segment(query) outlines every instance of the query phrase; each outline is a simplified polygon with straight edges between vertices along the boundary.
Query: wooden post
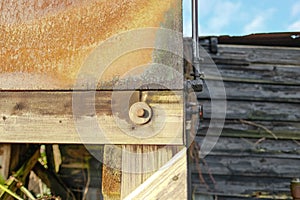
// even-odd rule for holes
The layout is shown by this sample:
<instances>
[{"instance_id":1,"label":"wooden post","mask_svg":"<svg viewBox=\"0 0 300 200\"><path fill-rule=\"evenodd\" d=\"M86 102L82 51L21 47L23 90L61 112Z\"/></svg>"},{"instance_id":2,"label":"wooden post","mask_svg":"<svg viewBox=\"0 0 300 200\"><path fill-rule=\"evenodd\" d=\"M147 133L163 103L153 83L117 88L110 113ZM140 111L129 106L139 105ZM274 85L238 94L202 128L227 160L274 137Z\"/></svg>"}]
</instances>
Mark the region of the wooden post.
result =
<instances>
[{"instance_id":1,"label":"wooden post","mask_svg":"<svg viewBox=\"0 0 300 200\"><path fill-rule=\"evenodd\" d=\"M187 199L187 167L186 148L184 148L178 153L163 166L155 173L151 176L143 183L139 186L127 196L124 198L125 200L153 199L161 200L166 199L183 199L181 200Z\"/></svg>"},{"instance_id":2,"label":"wooden post","mask_svg":"<svg viewBox=\"0 0 300 200\"><path fill-rule=\"evenodd\" d=\"M104 148L103 159L102 180L102 190L103 196L105 200L119 200L121 195L121 162L122 162L121 157L122 156L121 147L120 148L116 148L112 145L105 145Z\"/></svg>"},{"instance_id":3,"label":"wooden post","mask_svg":"<svg viewBox=\"0 0 300 200\"><path fill-rule=\"evenodd\" d=\"M2 178L4 180L8 178L9 172L10 163L11 155L11 145L9 144L0 144L0 182Z\"/></svg>"},{"instance_id":4,"label":"wooden post","mask_svg":"<svg viewBox=\"0 0 300 200\"><path fill-rule=\"evenodd\" d=\"M139 145L133 146L135 145L124 145L122 149L122 174L121 195L121 199L125 198L155 173L173 157L174 147L170 146Z\"/></svg>"}]
</instances>

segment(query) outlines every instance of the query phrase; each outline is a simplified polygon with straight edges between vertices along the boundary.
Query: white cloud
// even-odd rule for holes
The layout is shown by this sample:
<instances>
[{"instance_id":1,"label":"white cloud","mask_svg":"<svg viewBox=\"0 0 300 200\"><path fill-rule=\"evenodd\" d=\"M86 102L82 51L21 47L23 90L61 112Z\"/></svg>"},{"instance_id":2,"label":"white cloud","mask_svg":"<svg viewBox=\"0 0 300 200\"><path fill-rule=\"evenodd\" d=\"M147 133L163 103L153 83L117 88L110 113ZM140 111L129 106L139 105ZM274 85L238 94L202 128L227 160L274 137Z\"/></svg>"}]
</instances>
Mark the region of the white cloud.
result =
<instances>
[{"instance_id":1,"label":"white cloud","mask_svg":"<svg viewBox=\"0 0 300 200\"><path fill-rule=\"evenodd\" d=\"M184 11L183 16L184 32L184 36L191 36L192 34L192 25L191 6L191 0L184 0L183 3L183 9ZM214 13L214 8L218 1L220 0L199 0L198 3L199 8L198 10L199 18L200 20L204 18L205 16L208 17ZM200 33L201 35L202 33L202 28L199 27Z\"/></svg>"},{"instance_id":2,"label":"white cloud","mask_svg":"<svg viewBox=\"0 0 300 200\"><path fill-rule=\"evenodd\" d=\"M220 35L223 29L235 20L241 5L240 3L235 3L230 1L210 0L202 0L200 6L200 19L203 18L208 18L208 20L205 26L202 23L202 29L200 29L200 34L203 35ZM202 4L202 9L203 11L201 13L201 6ZM204 16L207 15L206 17Z\"/></svg>"},{"instance_id":3,"label":"white cloud","mask_svg":"<svg viewBox=\"0 0 300 200\"><path fill-rule=\"evenodd\" d=\"M296 32L300 31L300 20L298 21L297 21L291 24L288 28L289 31L295 31Z\"/></svg>"},{"instance_id":4,"label":"white cloud","mask_svg":"<svg viewBox=\"0 0 300 200\"><path fill-rule=\"evenodd\" d=\"M212 32L218 32L224 28L226 26L231 23L232 20L235 16L236 10L237 12L240 6L239 4L231 3L233 2L223 1L221 4L221 2L216 5L214 17L209 21L210 27L209 27Z\"/></svg>"},{"instance_id":5,"label":"white cloud","mask_svg":"<svg viewBox=\"0 0 300 200\"><path fill-rule=\"evenodd\" d=\"M256 32L263 29L265 25L264 22L265 22L265 18L262 16L258 16L256 17L248 24L244 27L244 31L246 34Z\"/></svg>"},{"instance_id":6,"label":"white cloud","mask_svg":"<svg viewBox=\"0 0 300 200\"><path fill-rule=\"evenodd\" d=\"M300 14L300 2L295 3L292 7L291 12L291 16L295 17Z\"/></svg>"},{"instance_id":7,"label":"white cloud","mask_svg":"<svg viewBox=\"0 0 300 200\"><path fill-rule=\"evenodd\" d=\"M267 30L267 26L266 24L267 20L269 20L273 15L275 11L276 10L272 8L265 11L255 14L252 15L255 16L254 19L247 24L244 28L244 34L248 34L255 33L264 32Z\"/></svg>"}]
</instances>

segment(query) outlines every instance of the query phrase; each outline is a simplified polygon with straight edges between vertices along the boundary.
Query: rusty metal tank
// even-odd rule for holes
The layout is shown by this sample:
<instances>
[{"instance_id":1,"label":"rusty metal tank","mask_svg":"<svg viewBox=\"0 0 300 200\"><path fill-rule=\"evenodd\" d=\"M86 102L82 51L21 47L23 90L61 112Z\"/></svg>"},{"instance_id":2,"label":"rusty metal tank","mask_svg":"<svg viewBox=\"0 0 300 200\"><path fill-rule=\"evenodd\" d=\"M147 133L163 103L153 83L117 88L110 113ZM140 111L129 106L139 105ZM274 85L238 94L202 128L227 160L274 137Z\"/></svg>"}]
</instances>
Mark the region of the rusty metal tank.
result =
<instances>
[{"instance_id":1,"label":"rusty metal tank","mask_svg":"<svg viewBox=\"0 0 300 200\"><path fill-rule=\"evenodd\" d=\"M122 32L149 27L159 27L168 28L181 32L182 26L181 0L65 0L20 0L16 1L4 0L0 3L0 78L0 89L18 89L47 89L72 89L75 80L77 76L78 71L86 58L97 46L109 38ZM136 66L153 62L153 49L145 49L140 51L131 52L124 56L117 58L105 72L102 77L104 81L111 81L132 69ZM154 36L153 42L157 41ZM123 41L116 41L120 43Z\"/></svg>"}]
</instances>

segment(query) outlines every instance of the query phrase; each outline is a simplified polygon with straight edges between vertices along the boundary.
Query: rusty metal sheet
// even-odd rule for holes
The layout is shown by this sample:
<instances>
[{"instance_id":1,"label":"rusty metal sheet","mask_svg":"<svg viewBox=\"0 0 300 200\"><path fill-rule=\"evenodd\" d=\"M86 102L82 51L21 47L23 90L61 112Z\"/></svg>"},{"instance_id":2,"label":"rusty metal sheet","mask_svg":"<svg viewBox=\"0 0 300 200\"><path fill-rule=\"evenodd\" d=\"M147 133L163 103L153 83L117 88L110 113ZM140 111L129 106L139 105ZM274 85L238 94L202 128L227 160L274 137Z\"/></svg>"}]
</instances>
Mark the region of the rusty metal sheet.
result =
<instances>
[{"instance_id":1,"label":"rusty metal sheet","mask_svg":"<svg viewBox=\"0 0 300 200\"><path fill-rule=\"evenodd\" d=\"M72 89L77 79L80 70L86 59L98 46L109 38L125 31L149 27L159 27L170 28L177 31L181 31L182 25L181 0L88 0L48 0L44 1L36 0L21 0L17 1L3 0L0 4L0 89L5 90L67 90ZM154 62L155 49L151 49L133 50L125 55L121 55L114 59L110 66L105 69L101 77L101 81L105 82L106 85L113 84L115 80L122 76L126 73L140 66ZM153 44L158 41L157 35L151 39ZM124 45L130 45L130 43L125 41ZM117 44L123 41L116 41Z\"/></svg>"}]
</instances>

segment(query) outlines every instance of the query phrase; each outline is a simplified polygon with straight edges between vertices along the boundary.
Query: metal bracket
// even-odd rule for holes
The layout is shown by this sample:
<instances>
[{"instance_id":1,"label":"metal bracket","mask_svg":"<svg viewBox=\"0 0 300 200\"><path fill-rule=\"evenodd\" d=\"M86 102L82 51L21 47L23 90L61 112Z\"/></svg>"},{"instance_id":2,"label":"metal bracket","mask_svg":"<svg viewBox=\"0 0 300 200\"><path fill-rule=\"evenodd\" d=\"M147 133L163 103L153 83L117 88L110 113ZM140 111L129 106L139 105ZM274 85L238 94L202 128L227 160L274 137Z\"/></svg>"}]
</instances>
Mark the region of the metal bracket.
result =
<instances>
[{"instance_id":1,"label":"metal bracket","mask_svg":"<svg viewBox=\"0 0 300 200\"><path fill-rule=\"evenodd\" d=\"M190 80L186 80L186 85L188 89L191 88L195 91L193 92L202 92L203 88L203 80L199 78L198 79Z\"/></svg>"},{"instance_id":2,"label":"metal bracket","mask_svg":"<svg viewBox=\"0 0 300 200\"><path fill-rule=\"evenodd\" d=\"M200 37L200 41L199 41L201 46L211 53L215 54L218 53L218 37L214 37L215 36L211 37Z\"/></svg>"}]
</instances>

